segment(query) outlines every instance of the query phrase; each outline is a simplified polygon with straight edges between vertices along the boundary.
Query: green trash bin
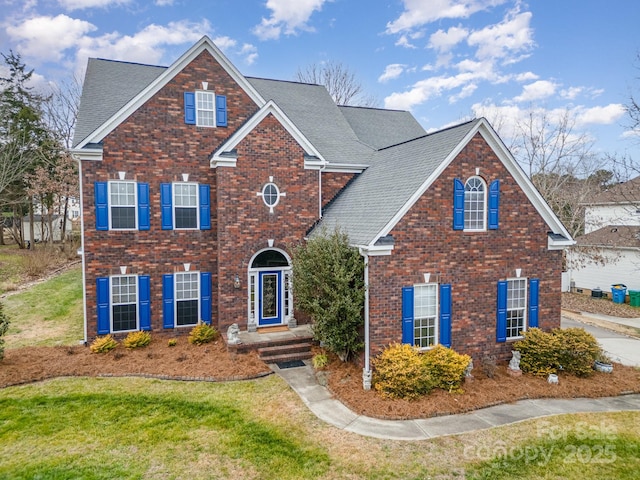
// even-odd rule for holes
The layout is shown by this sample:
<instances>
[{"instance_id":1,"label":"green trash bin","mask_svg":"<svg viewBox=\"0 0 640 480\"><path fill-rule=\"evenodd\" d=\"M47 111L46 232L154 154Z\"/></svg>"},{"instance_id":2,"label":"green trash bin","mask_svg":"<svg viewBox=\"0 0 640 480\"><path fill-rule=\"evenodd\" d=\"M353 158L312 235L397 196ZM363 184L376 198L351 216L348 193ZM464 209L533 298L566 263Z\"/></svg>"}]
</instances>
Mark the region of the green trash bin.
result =
<instances>
[{"instance_id":1,"label":"green trash bin","mask_svg":"<svg viewBox=\"0 0 640 480\"><path fill-rule=\"evenodd\" d=\"M628 292L630 297L630 305L634 307L640 307L640 291L629 290Z\"/></svg>"}]
</instances>

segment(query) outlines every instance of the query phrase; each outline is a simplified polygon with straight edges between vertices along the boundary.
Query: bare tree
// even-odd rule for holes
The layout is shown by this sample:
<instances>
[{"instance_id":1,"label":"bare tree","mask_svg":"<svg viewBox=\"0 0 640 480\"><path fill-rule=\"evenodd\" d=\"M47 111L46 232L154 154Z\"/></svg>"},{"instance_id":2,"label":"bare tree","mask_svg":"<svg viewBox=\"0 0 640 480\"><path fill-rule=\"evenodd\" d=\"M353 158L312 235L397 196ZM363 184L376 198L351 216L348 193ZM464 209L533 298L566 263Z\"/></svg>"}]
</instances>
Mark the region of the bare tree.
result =
<instances>
[{"instance_id":1,"label":"bare tree","mask_svg":"<svg viewBox=\"0 0 640 480\"><path fill-rule=\"evenodd\" d=\"M62 82L60 85L56 84L53 85L51 94L43 105L43 112L45 121L51 130L66 148L70 148L73 138L80 99L82 86L81 81L74 75L70 80Z\"/></svg>"},{"instance_id":2,"label":"bare tree","mask_svg":"<svg viewBox=\"0 0 640 480\"><path fill-rule=\"evenodd\" d=\"M374 97L365 93L361 83L357 79L354 73L341 63L337 62L327 62L320 64L313 63L309 65L304 69L298 69L296 73L296 79L301 82L322 85L326 87L329 93L337 105L346 105L370 107L375 107L378 103Z\"/></svg>"}]
</instances>

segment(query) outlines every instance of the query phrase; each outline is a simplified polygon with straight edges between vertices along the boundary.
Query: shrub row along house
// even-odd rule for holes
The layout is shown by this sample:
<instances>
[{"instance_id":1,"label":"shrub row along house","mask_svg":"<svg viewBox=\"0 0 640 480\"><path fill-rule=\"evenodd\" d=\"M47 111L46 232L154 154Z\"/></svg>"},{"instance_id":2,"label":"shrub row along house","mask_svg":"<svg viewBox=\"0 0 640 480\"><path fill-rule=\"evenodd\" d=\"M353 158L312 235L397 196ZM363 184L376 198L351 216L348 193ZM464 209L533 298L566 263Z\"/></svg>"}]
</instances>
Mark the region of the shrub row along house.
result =
<instances>
[{"instance_id":1,"label":"shrub row along house","mask_svg":"<svg viewBox=\"0 0 640 480\"><path fill-rule=\"evenodd\" d=\"M324 86L244 77L206 36L168 68L96 59L89 60L72 151L81 164L84 284L86 304L86 336L142 330L164 331L191 326L202 320L224 331L235 322L244 331L266 326L296 326L295 292L291 289L292 246L310 236L339 228L364 257L368 285L365 312L365 378L369 371L369 357L391 343L402 341L426 348L440 343L477 358L487 355L506 356L511 342L529 327L556 328L560 320L562 249L574 242L485 119L478 119L428 134L408 112L335 105Z\"/></svg>"}]
</instances>

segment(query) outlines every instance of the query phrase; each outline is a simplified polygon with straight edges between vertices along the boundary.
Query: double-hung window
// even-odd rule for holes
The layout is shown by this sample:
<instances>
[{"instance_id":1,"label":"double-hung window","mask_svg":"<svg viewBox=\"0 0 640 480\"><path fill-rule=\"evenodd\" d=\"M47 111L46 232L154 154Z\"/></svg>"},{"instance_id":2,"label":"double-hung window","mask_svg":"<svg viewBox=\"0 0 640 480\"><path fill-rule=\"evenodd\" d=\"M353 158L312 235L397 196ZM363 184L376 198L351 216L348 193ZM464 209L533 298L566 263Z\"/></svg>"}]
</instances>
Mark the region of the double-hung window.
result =
<instances>
[{"instance_id":1,"label":"double-hung window","mask_svg":"<svg viewBox=\"0 0 640 480\"><path fill-rule=\"evenodd\" d=\"M497 341L500 342L520 338L528 328L538 327L539 293L539 279L534 278L529 279L524 278L510 278L498 282L497 301Z\"/></svg>"},{"instance_id":2,"label":"double-hung window","mask_svg":"<svg viewBox=\"0 0 640 480\"><path fill-rule=\"evenodd\" d=\"M175 326L196 325L200 317L199 312L200 284L200 279L199 272L181 272L175 274L175 293L176 297L175 320Z\"/></svg>"},{"instance_id":3,"label":"double-hung window","mask_svg":"<svg viewBox=\"0 0 640 480\"><path fill-rule=\"evenodd\" d=\"M133 275L122 276L115 276L111 277L111 303L112 331L115 332L138 330L137 289L137 276Z\"/></svg>"},{"instance_id":4,"label":"double-hung window","mask_svg":"<svg viewBox=\"0 0 640 480\"><path fill-rule=\"evenodd\" d=\"M185 124L195 125L199 127L227 127L227 103L225 95L215 95L213 91L203 90L198 90L194 92L184 92L184 118Z\"/></svg>"},{"instance_id":5,"label":"double-hung window","mask_svg":"<svg viewBox=\"0 0 640 480\"><path fill-rule=\"evenodd\" d=\"M451 284L426 283L428 284L418 284L408 287L403 287L402 292L402 342L421 348L431 348L439 343L447 347L451 347L451 319L452 307Z\"/></svg>"},{"instance_id":6,"label":"double-hung window","mask_svg":"<svg viewBox=\"0 0 640 480\"><path fill-rule=\"evenodd\" d=\"M125 180L118 181L94 182L95 220L97 230L150 230L149 184L140 182Z\"/></svg>"},{"instance_id":7,"label":"double-hung window","mask_svg":"<svg viewBox=\"0 0 640 480\"><path fill-rule=\"evenodd\" d=\"M150 302L150 277L146 275L123 275L96 278L97 319L97 333L101 335L112 333L151 329Z\"/></svg>"},{"instance_id":8,"label":"double-hung window","mask_svg":"<svg viewBox=\"0 0 640 480\"><path fill-rule=\"evenodd\" d=\"M213 92L207 91L196 91L196 125L206 127L216 127L215 116L215 96Z\"/></svg>"},{"instance_id":9,"label":"double-hung window","mask_svg":"<svg viewBox=\"0 0 640 480\"><path fill-rule=\"evenodd\" d=\"M174 197L174 207L175 229L194 229L198 228L198 189L196 184L190 183L177 183L173 185Z\"/></svg>"},{"instance_id":10,"label":"double-hung window","mask_svg":"<svg viewBox=\"0 0 640 480\"><path fill-rule=\"evenodd\" d=\"M113 181L108 183L109 191L110 219L111 225L111 229L135 229L137 224L136 219L136 207L137 203L136 196L136 183L132 181Z\"/></svg>"},{"instance_id":11,"label":"double-hung window","mask_svg":"<svg viewBox=\"0 0 640 480\"><path fill-rule=\"evenodd\" d=\"M437 284L414 285L414 345L421 348L426 348L435 346L438 342L438 293Z\"/></svg>"},{"instance_id":12,"label":"double-hung window","mask_svg":"<svg viewBox=\"0 0 640 480\"><path fill-rule=\"evenodd\" d=\"M486 208L486 187L484 181L478 177L470 177L465 184L464 197L464 230L472 230L481 231L485 230Z\"/></svg>"},{"instance_id":13,"label":"double-hung window","mask_svg":"<svg viewBox=\"0 0 640 480\"><path fill-rule=\"evenodd\" d=\"M160 185L161 193L161 224L163 230L184 229L182 230L194 229L207 230L211 229L210 189L209 185L185 182L175 182Z\"/></svg>"}]
</instances>

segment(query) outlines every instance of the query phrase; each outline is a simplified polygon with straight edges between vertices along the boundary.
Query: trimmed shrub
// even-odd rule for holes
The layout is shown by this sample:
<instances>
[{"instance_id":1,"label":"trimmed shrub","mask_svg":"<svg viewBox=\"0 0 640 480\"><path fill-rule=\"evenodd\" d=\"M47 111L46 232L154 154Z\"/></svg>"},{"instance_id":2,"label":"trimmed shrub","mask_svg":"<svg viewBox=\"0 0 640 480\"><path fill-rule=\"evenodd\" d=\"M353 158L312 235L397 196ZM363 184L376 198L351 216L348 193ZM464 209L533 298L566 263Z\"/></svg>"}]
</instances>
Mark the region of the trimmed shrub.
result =
<instances>
[{"instance_id":1,"label":"trimmed shrub","mask_svg":"<svg viewBox=\"0 0 640 480\"><path fill-rule=\"evenodd\" d=\"M374 371L373 381L374 389L386 398L397 398L414 399L429 392L432 387L431 379L425 369L425 365L418 350L410 345L397 343L389 346L373 361Z\"/></svg>"},{"instance_id":2,"label":"trimmed shrub","mask_svg":"<svg viewBox=\"0 0 640 480\"><path fill-rule=\"evenodd\" d=\"M4 359L4 345L5 343L4 336L8 330L10 322L4 310L4 305L0 301L0 361Z\"/></svg>"},{"instance_id":3,"label":"trimmed shrub","mask_svg":"<svg viewBox=\"0 0 640 480\"><path fill-rule=\"evenodd\" d=\"M173 338L168 340L168 345L169 347L173 347L177 345L177 339Z\"/></svg>"},{"instance_id":4,"label":"trimmed shrub","mask_svg":"<svg viewBox=\"0 0 640 480\"><path fill-rule=\"evenodd\" d=\"M538 328L531 328L524 332L524 338L514 343L514 349L521 353L520 367L523 372L541 376L547 376L552 373L557 373L558 369L558 352L560 348L557 337Z\"/></svg>"},{"instance_id":5,"label":"trimmed shrub","mask_svg":"<svg viewBox=\"0 0 640 480\"><path fill-rule=\"evenodd\" d=\"M97 337L90 346L90 350L94 353L106 353L112 350L118 346L118 342L109 334L105 336Z\"/></svg>"},{"instance_id":6,"label":"trimmed shrub","mask_svg":"<svg viewBox=\"0 0 640 480\"><path fill-rule=\"evenodd\" d=\"M428 350L422 354L423 364L428 375L431 379L434 387L452 392L461 393L462 391L461 385L464 380L464 373L471 360L469 355L460 354L451 349L438 344L433 348Z\"/></svg>"},{"instance_id":7,"label":"trimmed shrub","mask_svg":"<svg viewBox=\"0 0 640 480\"><path fill-rule=\"evenodd\" d=\"M590 376L594 372L593 367L594 363L601 353L601 348L593 335L581 328L570 328L568 329L555 329L551 332L558 340L559 347L558 354L558 363L565 372L581 377Z\"/></svg>"},{"instance_id":8,"label":"trimmed shrub","mask_svg":"<svg viewBox=\"0 0 640 480\"><path fill-rule=\"evenodd\" d=\"M145 347L151 342L151 336L149 332L145 331L137 331L135 332L130 332L127 336L123 341L123 345L127 348L132 349L136 348Z\"/></svg>"},{"instance_id":9,"label":"trimmed shrub","mask_svg":"<svg viewBox=\"0 0 640 480\"><path fill-rule=\"evenodd\" d=\"M213 327L204 323L201 323L192 328L188 340L190 344L200 345L208 343L216 339L218 335L217 330Z\"/></svg>"},{"instance_id":10,"label":"trimmed shrub","mask_svg":"<svg viewBox=\"0 0 640 480\"><path fill-rule=\"evenodd\" d=\"M601 348L594 336L580 328L560 329L554 329L548 334L537 328L532 328L525 332L524 338L514 344L514 349L521 351L521 358L520 367L524 372L542 376L546 376L551 373L556 373L560 370L566 373L581 377L588 376L593 373L592 367L601 352Z\"/></svg>"}]
</instances>

